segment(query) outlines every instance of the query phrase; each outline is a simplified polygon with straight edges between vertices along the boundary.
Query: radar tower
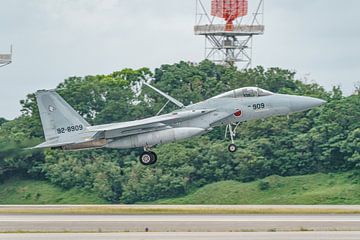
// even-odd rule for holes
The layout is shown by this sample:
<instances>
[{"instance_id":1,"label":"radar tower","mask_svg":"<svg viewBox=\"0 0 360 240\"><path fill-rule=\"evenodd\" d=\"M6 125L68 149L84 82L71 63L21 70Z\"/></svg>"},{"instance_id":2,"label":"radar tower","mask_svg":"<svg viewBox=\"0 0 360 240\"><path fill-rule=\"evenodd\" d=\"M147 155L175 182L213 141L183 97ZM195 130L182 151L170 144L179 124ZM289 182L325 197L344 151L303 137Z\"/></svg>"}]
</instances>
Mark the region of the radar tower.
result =
<instances>
[{"instance_id":1,"label":"radar tower","mask_svg":"<svg viewBox=\"0 0 360 240\"><path fill-rule=\"evenodd\" d=\"M5 54L1 54L0 52L0 67L3 67L10 64L12 61L12 45L10 48L10 53Z\"/></svg>"},{"instance_id":2,"label":"radar tower","mask_svg":"<svg viewBox=\"0 0 360 240\"><path fill-rule=\"evenodd\" d=\"M259 0L258 5L249 5L248 0L211 0L211 4L204 4L210 0L196 0L196 21L194 29L195 35L205 36L205 58L221 64L230 65L240 64L242 68L251 67L252 61L252 54L253 36L263 34L265 29L263 21L264 15L264 0ZM207 6L211 6L211 11L208 10ZM249 10L253 13L250 15L248 14Z\"/></svg>"}]
</instances>

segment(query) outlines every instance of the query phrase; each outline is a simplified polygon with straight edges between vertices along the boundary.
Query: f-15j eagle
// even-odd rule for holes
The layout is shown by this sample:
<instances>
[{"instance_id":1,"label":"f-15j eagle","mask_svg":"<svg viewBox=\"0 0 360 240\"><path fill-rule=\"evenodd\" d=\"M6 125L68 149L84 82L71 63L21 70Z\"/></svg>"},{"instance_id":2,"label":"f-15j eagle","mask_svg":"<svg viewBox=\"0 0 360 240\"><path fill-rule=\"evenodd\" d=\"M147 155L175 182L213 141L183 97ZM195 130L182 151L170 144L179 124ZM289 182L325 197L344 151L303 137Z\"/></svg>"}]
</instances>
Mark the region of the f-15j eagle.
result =
<instances>
[{"instance_id":1,"label":"f-15j eagle","mask_svg":"<svg viewBox=\"0 0 360 240\"><path fill-rule=\"evenodd\" d=\"M180 108L170 113L139 120L101 125L92 126L84 119L59 95L53 90L41 90L36 92L36 98L46 141L33 148L59 148L65 150L77 150L97 148L116 148L121 149L142 147L144 151L140 157L140 162L145 165L154 164L157 160L157 154L150 150L155 145L167 143L200 135L207 133L217 126L226 125L225 137L229 132L231 143L228 147L229 152L234 152L238 149L234 142L236 129L241 122L281 115L288 115L292 113L304 111L325 104L323 100L310 97L278 94L256 87L248 87L236 89L197 103L186 106L172 97L148 84L143 83L157 92Z\"/></svg>"}]
</instances>

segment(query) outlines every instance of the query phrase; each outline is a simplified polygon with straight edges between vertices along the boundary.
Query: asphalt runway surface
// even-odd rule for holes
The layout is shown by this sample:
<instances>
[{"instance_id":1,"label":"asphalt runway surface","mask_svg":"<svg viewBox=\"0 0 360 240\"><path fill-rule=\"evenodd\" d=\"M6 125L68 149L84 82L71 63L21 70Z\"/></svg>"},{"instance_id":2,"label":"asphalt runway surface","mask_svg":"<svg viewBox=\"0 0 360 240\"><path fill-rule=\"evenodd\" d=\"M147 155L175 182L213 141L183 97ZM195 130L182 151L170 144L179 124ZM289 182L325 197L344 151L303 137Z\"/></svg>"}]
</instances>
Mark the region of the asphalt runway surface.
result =
<instances>
[{"instance_id":1,"label":"asphalt runway surface","mask_svg":"<svg viewBox=\"0 0 360 240\"><path fill-rule=\"evenodd\" d=\"M213 233L82 233L78 234L68 233L61 234L57 233L51 234L40 234L36 233L32 234L0 234L0 240L15 240L19 239L26 240L67 240L71 239L82 240L185 240L239 240L237 239L246 240L360 240L360 232L282 232L278 233L268 232L255 232L251 233L249 232L227 233L217 233L211 232Z\"/></svg>"},{"instance_id":2,"label":"asphalt runway surface","mask_svg":"<svg viewBox=\"0 0 360 240\"><path fill-rule=\"evenodd\" d=\"M44 215L28 214L0 214L0 232L15 232L19 231L46 232L143 232L147 230L151 232L215 232L270 231L360 231L360 214L355 214L346 215L342 214L303 214L292 215L286 214L258 214L226 215L120 215L56 215L48 214Z\"/></svg>"}]
</instances>

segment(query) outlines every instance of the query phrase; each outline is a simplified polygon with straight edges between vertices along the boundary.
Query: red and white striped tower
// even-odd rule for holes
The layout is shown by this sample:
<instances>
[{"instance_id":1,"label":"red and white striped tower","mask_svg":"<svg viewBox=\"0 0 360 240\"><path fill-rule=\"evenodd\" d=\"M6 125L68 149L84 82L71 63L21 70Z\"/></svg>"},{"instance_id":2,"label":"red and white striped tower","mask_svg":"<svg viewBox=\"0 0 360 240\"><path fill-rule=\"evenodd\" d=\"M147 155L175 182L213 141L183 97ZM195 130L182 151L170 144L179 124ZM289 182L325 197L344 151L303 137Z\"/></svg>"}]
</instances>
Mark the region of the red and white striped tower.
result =
<instances>
[{"instance_id":1,"label":"red and white striped tower","mask_svg":"<svg viewBox=\"0 0 360 240\"><path fill-rule=\"evenodd\" d=\"M230 65L241 64L243 68L248 68L252 62L252 39L254 35L260 35L264 33L263 17L264 11L264 0L260 0L257 5L251 5L253 14L249 16L249 5L248 0L211 0L211 4L208 4L210 0L196 0L196 24L194 28L195 35L204 35L206 40L205 51L206 58L219 63ZM210 11L205 7L210 6ZM254 2L257 0L252 0L250 1Z\"/></svg>"}]
</instances>

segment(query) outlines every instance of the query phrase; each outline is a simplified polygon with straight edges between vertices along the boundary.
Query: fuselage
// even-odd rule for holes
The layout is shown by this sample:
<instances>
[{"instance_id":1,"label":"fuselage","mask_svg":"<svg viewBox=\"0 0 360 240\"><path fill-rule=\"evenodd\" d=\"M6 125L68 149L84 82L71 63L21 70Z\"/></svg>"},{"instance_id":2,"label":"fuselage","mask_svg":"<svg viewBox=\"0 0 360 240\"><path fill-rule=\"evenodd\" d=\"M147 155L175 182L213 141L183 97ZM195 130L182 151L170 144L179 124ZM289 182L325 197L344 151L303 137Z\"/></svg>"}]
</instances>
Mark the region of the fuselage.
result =
<instances>
[{"instance_id":1,"label":"fuselage","mask_svg":"<svg viewBox=\"0 0 360 240\"><path fill-rule=\"evenodd\" d=\"M262 119L269 117L275 116L288 115L292 113L304 111L325 103L325 101L316 98L290 95L280 94L273 94L273 95L257 97L231 98L212 98L202 102L188 106L184 109L203 109L205 108L216 109L215 111L191 120L180 123L179 126L192 126L196 125L198 127L207 128L234 123L242 122L251 120Z\"/></svg>"},{"instance_id":2,"label":"fuselage","mask_svg":"<svg viewBox=\"0 0 360 240\"><path fill-rule=\"evenodd\" d=\"M112 136L112 139L107 139L107 144L103 147L114 148L150 147L159 144L167 143L192 137L203 134L218 126L258 119L262 119L274 116L286 115L307 110L325 103L325 101L316 98L281 94L275 94L258 88L244 88L231 91L198 103L189 105L179 110L173 112L175 119L177 114L185 112L199 112L203 111L204 113L192 118L179 120L172 123L159 129L123 137ZM249 89L254 90L248 95Z\"/></svg>"}]
</instances>

